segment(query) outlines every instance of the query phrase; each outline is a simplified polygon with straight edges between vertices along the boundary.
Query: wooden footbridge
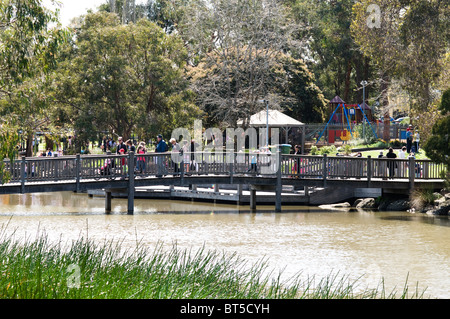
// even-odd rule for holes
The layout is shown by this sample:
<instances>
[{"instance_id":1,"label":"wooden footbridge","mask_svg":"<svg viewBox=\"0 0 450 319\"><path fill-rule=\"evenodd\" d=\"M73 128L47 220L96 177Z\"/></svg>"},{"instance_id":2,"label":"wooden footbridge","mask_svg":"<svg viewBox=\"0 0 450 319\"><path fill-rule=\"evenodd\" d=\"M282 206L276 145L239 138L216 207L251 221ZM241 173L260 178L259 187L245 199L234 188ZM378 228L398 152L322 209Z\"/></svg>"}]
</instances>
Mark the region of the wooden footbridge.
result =
<instances>
[{"instance_id":1,"label":"wooden footbridge","mask_svg":"<svg viewBox=\"0 0 450 319\"><path fill-rule=\"evenodd\" d=\"M105 190L105 212L111 211L111 193L116 192L126 193L128 200L128 213L133 214L136 187L164 186L215 185L223 184L240 185L249 185L251 209L256 207L256 190L270 190L275 192L275 203L276 211L281 211L281 194L283 186L331 188L374 188L395 190L408 192L417 187L428 187L439 189L444 186L440 173L446 169L444 165L427 160L418 160L411 158L404 160L399 159L346 157L342 156L331 157L325 156L285 155L278 152L274 154L250 153L217 153L205 152L187 153L175 156L171 153L148 153L143 155L131 153L126 155L78 155L74 156L22 158L12 163L4 159L5 167L3 174L8 174L10 181L0 186L0 194L8 194L71 191L79 192L97 190Z\"/></svg>"}]
</instances>

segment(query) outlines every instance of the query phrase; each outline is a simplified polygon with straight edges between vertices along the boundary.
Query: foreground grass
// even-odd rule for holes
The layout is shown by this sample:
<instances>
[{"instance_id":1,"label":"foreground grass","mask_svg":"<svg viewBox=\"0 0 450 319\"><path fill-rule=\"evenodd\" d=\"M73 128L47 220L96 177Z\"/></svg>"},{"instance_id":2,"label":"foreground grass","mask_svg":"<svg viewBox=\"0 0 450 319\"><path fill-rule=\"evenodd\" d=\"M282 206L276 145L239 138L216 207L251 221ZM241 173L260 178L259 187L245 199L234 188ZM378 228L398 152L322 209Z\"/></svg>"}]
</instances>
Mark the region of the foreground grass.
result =
<instances>
[{"instance_id":1,"label":"foreground grass","mask_svg":"<svg viewBox=\"0 0 450 319\"><path fill-rule=\"evenodd\" d=\"M51 244L45 236L20 242L0 236L0 298L53 299L111 299L163 299L167 298L180 299L199 299L214 298L218 299L307 298L315 299L322 298L419 298L423 296L416 292L409 296L406 284L402 293L398 295L394 292L387 294L381 282L380 289L368 289L357 294L354 293L355 284L337 275L332 275L317 282L313 279L302 282L297 276L281 283L280 277L267 272L265 261L250 265L236 255L227 255L214 251L178 249L175 245L166 251L159 245L151 251L139 246L131 250L123 250L120 242L106 242L100 245L81 238L64 247L61 243Z\"/></svg>"}]
</instances>

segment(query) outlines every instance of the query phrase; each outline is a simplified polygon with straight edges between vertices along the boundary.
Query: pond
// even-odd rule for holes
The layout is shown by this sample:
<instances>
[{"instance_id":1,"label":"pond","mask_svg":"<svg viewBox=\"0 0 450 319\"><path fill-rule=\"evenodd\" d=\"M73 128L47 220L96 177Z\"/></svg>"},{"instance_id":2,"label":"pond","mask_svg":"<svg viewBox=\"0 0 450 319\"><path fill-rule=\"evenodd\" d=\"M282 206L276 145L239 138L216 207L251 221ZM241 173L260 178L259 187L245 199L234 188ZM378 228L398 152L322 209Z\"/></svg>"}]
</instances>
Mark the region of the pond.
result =
<instances>
[{"instance_id":1,"label":"pond","mask_svg":"<svg viewBox=\"0 0 450 319\"><path fill-rule=\"evenodd\" d=\"M276 213L272 206L258 206L256 212L251 212L248 206L170 200L135 200L135 215L127 215L127 200L114 198L112 202L113 210L110 214L104 214L104 198L68 192L0 196L0 225L7 234L12 233L19 238L33 238L43 233L51 240L64 242L82 237L101 242L110 239L123 240L123 245L134 247L138 242L151 248L162 242L169 249L175 242L179 248L208 249L236 253L251 264L265 258L269 270L281 271L284 278L299 273L302 277L319 279L332 275L345 276L351 281L356 280L361 288L376 287L383 278L387 293L394 289L401 292L406 282L413 291L417 285L420 291L425 290L425 296L433 298L450 298L450 218L398 212L345 211L328 211L316 207L294 206L284 206L282 213Z\"/></svg>"}]
</instances>

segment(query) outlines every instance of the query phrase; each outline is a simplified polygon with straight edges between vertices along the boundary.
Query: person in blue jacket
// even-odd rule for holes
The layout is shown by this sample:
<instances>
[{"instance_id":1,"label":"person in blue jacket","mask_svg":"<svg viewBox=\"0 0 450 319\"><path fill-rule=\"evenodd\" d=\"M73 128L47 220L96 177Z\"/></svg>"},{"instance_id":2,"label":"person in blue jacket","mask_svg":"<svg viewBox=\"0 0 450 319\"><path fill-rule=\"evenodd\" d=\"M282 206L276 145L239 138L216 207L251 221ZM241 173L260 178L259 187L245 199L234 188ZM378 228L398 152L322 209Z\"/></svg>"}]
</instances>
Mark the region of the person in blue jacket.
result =
<instances>
[{"instance_id":1,"label":"person in blue jacket","mask_svg":"<svg viewBox=\"0 0 450 319\"><path fill-rule=\"evenodd\" d=\"M163 153L168 151L168 147L161 134L160 133L157 137L157 144L155 152L158 153ZM157 177L162 177L162 174L166 175L166 171L164 163L164 157L159 155L157 159L156 157L158 172Z\"/></svg>"},{"instance_id":2,"label":"person in blue jacket","mask_svg":"<svg viewBox=\"0 0 450 319\"><path fill-rule=\"evenodd\" d=\"M155 152L160 153L166 152L168 151L168 147L166 142L163 139L161 134L160 133L157 137L157 144Z\"/></svg>"}]
</instances>

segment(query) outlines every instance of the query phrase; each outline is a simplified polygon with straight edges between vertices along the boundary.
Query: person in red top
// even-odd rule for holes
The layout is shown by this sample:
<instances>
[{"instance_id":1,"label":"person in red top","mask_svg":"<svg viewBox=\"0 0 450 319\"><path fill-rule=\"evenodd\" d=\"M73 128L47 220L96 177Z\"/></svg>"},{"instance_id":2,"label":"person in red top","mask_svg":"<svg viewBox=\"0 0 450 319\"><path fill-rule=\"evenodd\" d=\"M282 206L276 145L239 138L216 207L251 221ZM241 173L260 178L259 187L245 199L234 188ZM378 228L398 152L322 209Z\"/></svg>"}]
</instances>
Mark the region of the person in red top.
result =
<instances>
[{"instance_id":1,"label":"person in red top","mask_svg":"<svg viewBox=\"0 0 450 319\"><path fill-rule=\"evenodd\" d=\"M145 157L141 156L138 156L137 159L137 171L139 171L141 173L145 172L146 166L146 164ZM145 145L142 141L138 146L137 151L137 153L142 155L146 153L146 150Z\"/></svg>"}]
</instances>

